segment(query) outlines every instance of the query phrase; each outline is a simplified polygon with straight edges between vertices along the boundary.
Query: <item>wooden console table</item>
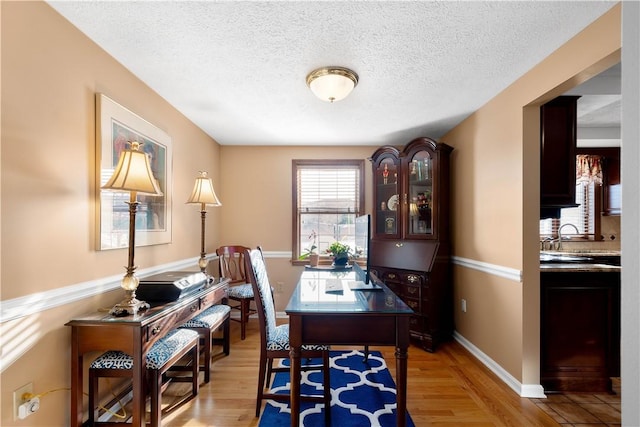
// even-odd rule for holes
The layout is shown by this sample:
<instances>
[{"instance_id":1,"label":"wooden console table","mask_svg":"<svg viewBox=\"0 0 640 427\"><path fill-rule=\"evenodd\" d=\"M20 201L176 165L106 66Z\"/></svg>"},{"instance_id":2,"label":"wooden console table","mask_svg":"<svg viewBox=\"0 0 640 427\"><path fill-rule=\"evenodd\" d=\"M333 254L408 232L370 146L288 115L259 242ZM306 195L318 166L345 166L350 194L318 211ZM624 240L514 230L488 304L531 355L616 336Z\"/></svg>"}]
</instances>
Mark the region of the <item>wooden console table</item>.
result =
<instances>
[{"instance_id":1,"label":"wooden console table","mask_svg":"<svg viewBox=\"0 0 640 427\"><path fill-rule=\"evenodd\" d=\"M134 361L133 372L133 397L132 426L141 427L145 425L145 406L144 383L146 364L146 353L155 342L171 330L195 316L210 306L219 302L225 297L229 281L217 279L204 289L184 297L180 300L155 306L134 316L116 317L106 313L95 313L69 321L66 325L72 327L71 342L71 399L70 426L81 427L83 424L83 384L84 354L91 352L101 352L111 350L119 350L131 355Z\"/></svg>"}]
</instances>

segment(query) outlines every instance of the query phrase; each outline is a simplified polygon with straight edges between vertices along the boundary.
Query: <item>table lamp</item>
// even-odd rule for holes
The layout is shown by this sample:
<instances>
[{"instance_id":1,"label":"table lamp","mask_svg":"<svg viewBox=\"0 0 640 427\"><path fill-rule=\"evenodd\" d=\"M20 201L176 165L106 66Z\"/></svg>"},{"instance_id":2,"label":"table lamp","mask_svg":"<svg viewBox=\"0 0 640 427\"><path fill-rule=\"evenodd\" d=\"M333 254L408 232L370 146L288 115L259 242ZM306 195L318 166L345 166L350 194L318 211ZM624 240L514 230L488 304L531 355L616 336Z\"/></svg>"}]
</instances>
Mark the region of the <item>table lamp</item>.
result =
<instances>
[{"instance_id":1,"label":"table lamp","mask_svg":"<svg viewBox=\"0 0 640 427\"><path fill-rule=\"evenodd\" d=\"M186 203L189 204L201 204L201 251L198 265L202 273L206 273L206 269L208 262L206 258L205 245L205 233L206 211L206 206L208 205L217 207L222 205L215 193L211 178L208 178L206 171L200 171L195 183L192 193Z\"/></svg>"},{"instance_id":2,"label":"table lamp","mask_svg":"<svg viewBox=\"0 0 640 427\"><path fill-rule=\"evenodd\" d=\"M163 194L156 179L154 178L148 155L139 149L142 143L135 141L129 141L130 148L122 150L115 171L106 184L101 187L102 189L119 192L126 192L130 193L129 208L129 233L128 262L125 275L120 286L125 290L125 299L113 307L109 313L119 316L130 314L136 315L138 311L150 307L147 303L137 299L135 292L140 281L135 275L136 266L134 264L135 238L135 223L136 211L139 204L136 194L140 193L152 196L162 196Z\"/></svg>"}]
</instances>

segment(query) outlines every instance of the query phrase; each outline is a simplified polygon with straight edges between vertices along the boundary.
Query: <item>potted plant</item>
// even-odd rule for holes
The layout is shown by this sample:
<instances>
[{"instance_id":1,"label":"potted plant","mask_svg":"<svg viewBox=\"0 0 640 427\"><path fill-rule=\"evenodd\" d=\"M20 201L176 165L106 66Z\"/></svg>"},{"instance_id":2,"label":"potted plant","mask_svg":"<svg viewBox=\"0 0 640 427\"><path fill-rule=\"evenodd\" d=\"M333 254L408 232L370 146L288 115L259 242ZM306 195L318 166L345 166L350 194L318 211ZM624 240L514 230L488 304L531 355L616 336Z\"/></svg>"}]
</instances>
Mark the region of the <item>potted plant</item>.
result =
<instances>
[{"instance_id":1,"label":"potted plant","mask_svg":"<svg viewBox=\"0 0 640 427\"><path fill-rule=\"evenodd\" d=\"M319 260L319 256L317 244L317 233L313 229L308 238L311 240L311 243L298 258L301 260L309 259L310 265L314 267L318 265Z\"/></svg>"},{"instance_id":2,"label":"potted plant","mask_svg":"<svg viewBox=\"0 0 640 427\"><path fill-rule=\"evenodd\" d=\"M351 249L349 245L336 241L327 248L326 252L332 256L334 261L334 266L346 266L348 260L351 253Z\"/></svg>"}]
</instances>

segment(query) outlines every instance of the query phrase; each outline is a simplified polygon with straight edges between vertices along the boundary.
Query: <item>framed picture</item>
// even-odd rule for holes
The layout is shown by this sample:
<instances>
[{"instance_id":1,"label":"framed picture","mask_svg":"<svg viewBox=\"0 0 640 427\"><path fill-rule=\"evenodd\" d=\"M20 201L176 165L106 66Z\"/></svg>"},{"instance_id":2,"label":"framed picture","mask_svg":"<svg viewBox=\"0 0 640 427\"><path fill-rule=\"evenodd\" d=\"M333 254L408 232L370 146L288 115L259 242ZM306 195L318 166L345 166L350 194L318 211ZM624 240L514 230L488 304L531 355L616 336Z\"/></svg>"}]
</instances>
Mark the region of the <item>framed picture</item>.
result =
<instances>
[{"instance_id":1,"label":"framed picture","mask_svg":"<svg viewBox=\"0 0 640 427\"><path fill-rule=\"evenodd\" d=\"M142 144L140 149L149 156L153 174L164 196L151 196L138 194L137 199L139 203L136 216L136 233L135 240L136 246L166 244L171 242L172 146L171 137L165 132L117 103L103 94L97 93L96 98L96 116L97 194L98 204L97 209L98 217L97 221L98 251L128 247L129 211L129 193L106 191L100 189L109 179L113 173L122 150L129 147L129 141L137 141Z\"/></svg>"}]
</instances>

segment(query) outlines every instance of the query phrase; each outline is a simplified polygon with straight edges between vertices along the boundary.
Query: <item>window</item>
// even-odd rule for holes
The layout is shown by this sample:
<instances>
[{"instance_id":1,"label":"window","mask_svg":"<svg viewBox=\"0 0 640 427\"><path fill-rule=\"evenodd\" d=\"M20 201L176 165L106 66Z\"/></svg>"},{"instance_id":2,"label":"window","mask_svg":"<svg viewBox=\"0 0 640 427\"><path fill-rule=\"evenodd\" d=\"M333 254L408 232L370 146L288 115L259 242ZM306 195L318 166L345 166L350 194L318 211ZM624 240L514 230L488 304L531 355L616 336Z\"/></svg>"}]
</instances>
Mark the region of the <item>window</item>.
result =
<instances>
[{"instance_id":1,"label":"window","mask_svg":"<svg viewBox=\"0 0 640 427\"><path fill-rule=\"evenodd\" d=\"M593 240L598 240L600 226L599 222L602 203L602 180L603 176L601 156L593 155L577 155L576 160L576 181L575 202L578 207L564 208L560 209L560 219L551 218L540 221L540 237L558 238L558 229L565 224L573 224L581 237ZM575 230L571 227L565 227L563 234L575 234Z\"/></svg>"},{"instance_id":2,"label":"window","mask_svg":"<svg viewBox=\"0 0 640 427\"><path fill-rule=\"evenodd\" d=\"M334 241L339 241L355 247L355 234L354 230L355 218L364 213L364 160L293 160L293 239L292 250L294 263L314 242L312 237L315 233L319 255L324 255L327 247Z\"/></svg>"}]
</instances>

